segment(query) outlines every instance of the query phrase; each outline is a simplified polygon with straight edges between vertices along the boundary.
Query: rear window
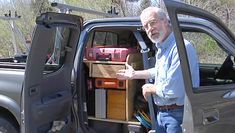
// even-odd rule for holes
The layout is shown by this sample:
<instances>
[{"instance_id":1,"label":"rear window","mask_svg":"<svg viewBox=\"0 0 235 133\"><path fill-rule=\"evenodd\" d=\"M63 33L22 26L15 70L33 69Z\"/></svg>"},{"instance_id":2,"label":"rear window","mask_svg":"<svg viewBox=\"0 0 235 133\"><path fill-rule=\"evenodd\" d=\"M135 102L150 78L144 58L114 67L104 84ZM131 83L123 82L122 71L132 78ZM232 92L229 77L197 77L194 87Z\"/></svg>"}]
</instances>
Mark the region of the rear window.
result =
<instances>
[{"instance_id":1,"label":"rear window","mask_svg":"<svg viewBox=\"0 0 235 133\"><path fill-rule=\"evenodd\" d=\"M87 47L97 47L101 46L110 47L131 47L136 46L137 42L132 32L133 31L121 29L116 29L112 28L114 29L99 29L95 30L90 33L89 38L87 43Z\"/></svg>"},{"instance_id":2,"label":"rear window","mask_svg":"<svg viewBox=\"0 0 235 133\"><path fill-rule=\"evenodd\" d=\"M116 33L108 32L96 31L94 34L94 38L92 44L92 46L101 46L99 45L108 46L116 46L118 43L118 35Z\"/></svg>"}]
</instances>

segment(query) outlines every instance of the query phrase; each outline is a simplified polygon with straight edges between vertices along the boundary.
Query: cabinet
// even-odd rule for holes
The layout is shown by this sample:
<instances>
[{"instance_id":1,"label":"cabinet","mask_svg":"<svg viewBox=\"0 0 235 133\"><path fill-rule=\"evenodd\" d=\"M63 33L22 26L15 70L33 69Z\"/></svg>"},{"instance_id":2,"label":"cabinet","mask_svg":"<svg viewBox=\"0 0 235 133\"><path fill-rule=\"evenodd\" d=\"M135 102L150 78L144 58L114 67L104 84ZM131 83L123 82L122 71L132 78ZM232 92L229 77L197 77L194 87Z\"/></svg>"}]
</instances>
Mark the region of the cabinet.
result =
<instances>
[{"instance_id":1,"label":"cabinet","mask_svg":"<svg viewBox=\"0 0 235 133\"><path fill-rule=\"evenodd\" d=\"M88 118L90 119L108 121L122 123L126 123L137 122L138 125L139 123L135 120L133 120L134 108L134 98L136 90L136 86L137 80L126 80L125 83L125 89L120 89L116 88L108 89L106 87L106 118L97 118L94 116L89 116ZM133 54L129 54L127 57L126 62L101 61L92 61L84 60L84 62L89 69L89 77L92 78L106 78L110 79L112 78L116 78L116 73L121 69L126 69L125 63L127 63L132 66L135 70L138 70L143 68L142 57L140 53L137 53ZM93 85L94 89L98 89L99 88L95 88L94 83Z\"/></svg>"}]
</instances>

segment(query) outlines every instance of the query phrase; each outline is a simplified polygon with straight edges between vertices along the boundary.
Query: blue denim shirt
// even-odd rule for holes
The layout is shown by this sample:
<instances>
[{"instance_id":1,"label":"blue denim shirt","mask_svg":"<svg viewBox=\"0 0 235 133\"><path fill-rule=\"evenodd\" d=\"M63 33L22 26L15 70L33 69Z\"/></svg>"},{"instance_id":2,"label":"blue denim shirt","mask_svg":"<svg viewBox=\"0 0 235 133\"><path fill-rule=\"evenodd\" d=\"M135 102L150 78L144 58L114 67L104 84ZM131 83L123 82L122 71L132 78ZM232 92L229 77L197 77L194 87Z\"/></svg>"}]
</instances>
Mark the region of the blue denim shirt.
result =
<instances>
[{"instance_id":1,"label":"blue denim shirt","mask_svg":"<svg viewBox=\"0 0 235 133\"><path fill-rule=\"evenodd\" d=\"M172 32L165 41L161 44L155 44L158 49L155 56L156 56L156 63L154 68L148 69L150 73L152 78L155 78L155 81L154 86L155 84L157 89L156 91L156 95L154 95L154 100L155 104L160 105L169 105L173 104L182 105L184 104L185 92L180 62L177 48L174 36ZM191 74L193 87L199 87L199 69L198 58L196 52L194 48L190 42L186 40L184 40L187 52L189 63Z\"/></svg>"}]
</instances>

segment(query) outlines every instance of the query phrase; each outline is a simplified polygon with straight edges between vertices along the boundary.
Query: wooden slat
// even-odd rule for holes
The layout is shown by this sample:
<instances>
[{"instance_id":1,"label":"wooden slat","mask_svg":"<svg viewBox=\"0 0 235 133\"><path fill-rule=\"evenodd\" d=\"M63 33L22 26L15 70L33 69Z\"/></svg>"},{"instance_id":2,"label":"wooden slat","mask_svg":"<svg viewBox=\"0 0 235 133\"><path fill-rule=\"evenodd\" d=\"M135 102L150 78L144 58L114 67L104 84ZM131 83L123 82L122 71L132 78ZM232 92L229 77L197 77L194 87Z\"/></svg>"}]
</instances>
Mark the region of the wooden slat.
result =
<instances>
[{"instance_id":1,"label":"wooden slat","mask_svg":"<svg viewBox=\"0 0 235 133\"><path fill-rule=\"evenodd\" d=\"M126 87L127 88L126 91L127 91L126 94L126 113L127 111L126 116L126 120L128 121L132 119L133 119L134 109L134 98L136 91L137 85L135 84L139 81L135 80L127 80ZM129 54L127 58L127 63L132 66L135 70L138 70L143 68L142 57L143 56L139 53L135 54Z\"/></svg>"}]
</instances>

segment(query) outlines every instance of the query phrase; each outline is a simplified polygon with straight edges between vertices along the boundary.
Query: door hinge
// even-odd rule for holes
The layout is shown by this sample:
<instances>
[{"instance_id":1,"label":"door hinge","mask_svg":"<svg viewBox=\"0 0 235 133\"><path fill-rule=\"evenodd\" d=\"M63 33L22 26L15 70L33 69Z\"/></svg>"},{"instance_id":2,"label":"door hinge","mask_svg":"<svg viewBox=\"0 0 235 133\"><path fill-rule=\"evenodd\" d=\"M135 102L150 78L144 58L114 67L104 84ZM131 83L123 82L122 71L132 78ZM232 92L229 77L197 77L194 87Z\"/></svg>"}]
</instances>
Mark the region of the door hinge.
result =
<instances>
[{"instance_id":1,"label":"door hinge","mask_svg":"<svg viewBox=\"0 0 235 133\"><path fill-rule=\"evenodd\" d=\"M25 123L24 119L25 121L24 115L24 111L21 111L21 121L23 125Z\"/></svg>"}]
</instances>

